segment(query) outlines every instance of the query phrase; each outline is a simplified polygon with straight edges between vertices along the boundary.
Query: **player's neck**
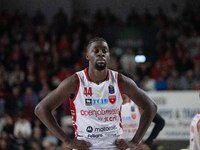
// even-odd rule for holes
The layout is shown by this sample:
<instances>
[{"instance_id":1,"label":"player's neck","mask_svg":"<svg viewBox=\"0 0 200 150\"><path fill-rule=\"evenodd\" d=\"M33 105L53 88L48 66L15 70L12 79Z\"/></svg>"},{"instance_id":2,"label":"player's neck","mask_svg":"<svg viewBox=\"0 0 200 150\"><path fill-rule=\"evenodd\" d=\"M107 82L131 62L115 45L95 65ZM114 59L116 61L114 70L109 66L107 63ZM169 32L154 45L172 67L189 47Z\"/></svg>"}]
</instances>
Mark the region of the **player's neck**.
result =
<instances>
[{"instance_id":1,"label":"player's neck","mask_svg":"<svg viewBox=\"0 0 200 150\"><path fill-rule=\"evenodd\" d=\"M97 84L99 84L106 80L107 76L107 73L108 69L107 68L103 70L100 70L102 71L92 68L89 67L87 71L88 71L88 74L91 81Z\"/></svg>"}]
</instances>

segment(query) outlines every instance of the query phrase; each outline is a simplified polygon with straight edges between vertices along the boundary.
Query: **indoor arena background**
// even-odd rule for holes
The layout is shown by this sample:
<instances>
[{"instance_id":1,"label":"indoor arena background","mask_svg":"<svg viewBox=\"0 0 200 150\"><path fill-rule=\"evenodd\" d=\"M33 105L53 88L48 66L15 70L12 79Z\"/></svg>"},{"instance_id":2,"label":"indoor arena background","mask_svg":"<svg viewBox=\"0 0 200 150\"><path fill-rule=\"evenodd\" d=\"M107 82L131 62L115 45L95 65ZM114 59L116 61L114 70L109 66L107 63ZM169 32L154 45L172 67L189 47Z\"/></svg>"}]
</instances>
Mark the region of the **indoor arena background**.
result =
<instances>
[{"instance_id":1,"label":"indoor arena background","mask_svg":"<svg viewBox=\"0 0 200 150\"><path fill-rule=\"evenodd\" d=\"M192 118L200 109L200 101L199 97L200 81L200 1L196 0L111 0L61 0L57 1L51 0L0 0L0 131L0 150L3 145L9 144L13 149L33 149L32 147L45 149L45 144L51 143L51 149L63 149L61 144L41 123L33 114L33 110L37 103L54 88L65 78L87 66L87 62L84 57L85 51L85 46L89 39L96 36L101 36L105 38L109 44L112 55L109 66L109 68L119 71L134 79L138 86L145 90L154 99L158 106L158 112L165 119L166 125L157 138L155 142L155 149L164 150L175 150L188 148L189 142L190 123ZM64 103L55 113L55 115L62 127L69 137L73 138L73 131L68 103ZM18 132L22 129L16 127L19 122L23 122L23 132ZM150 130L148 130L146 137Z\"/></svg>"}]
</instances>

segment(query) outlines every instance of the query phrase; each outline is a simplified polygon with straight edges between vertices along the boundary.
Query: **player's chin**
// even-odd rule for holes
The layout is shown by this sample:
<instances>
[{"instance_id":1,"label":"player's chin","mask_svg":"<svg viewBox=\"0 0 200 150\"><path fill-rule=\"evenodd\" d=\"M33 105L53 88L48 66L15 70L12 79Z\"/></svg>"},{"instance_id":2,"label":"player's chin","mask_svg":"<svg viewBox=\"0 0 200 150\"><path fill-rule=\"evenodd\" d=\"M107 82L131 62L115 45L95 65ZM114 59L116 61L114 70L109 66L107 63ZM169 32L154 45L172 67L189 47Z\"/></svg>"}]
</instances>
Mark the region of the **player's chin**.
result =
<instances>
[{"instance_id":1,"label":"player's chin","mask_svg":"<svg viewBox=\"0 0 200 150\"><path fill-rule=\"evenodd\" d=\"M106 67L106 63L96 63L95 66L96 69L100 71L105 69Z\"/></svg>"}]
</instances>

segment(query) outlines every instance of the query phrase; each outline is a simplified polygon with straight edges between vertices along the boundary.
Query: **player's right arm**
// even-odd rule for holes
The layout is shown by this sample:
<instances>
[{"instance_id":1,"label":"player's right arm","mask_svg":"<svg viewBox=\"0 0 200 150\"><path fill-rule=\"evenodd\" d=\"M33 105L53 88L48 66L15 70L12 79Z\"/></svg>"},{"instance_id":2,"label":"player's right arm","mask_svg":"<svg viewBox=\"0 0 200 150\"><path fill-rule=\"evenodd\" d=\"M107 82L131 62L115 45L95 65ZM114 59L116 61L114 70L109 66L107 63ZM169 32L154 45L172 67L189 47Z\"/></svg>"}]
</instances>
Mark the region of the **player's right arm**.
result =
<instances>
[{"instance_id":1,"label":"player's right arm","mask_svg":"<svg viewBox=\"0 0 200 150\"><path fill-rule=\"evenodd\" d=\"M35 110L35 114L53 134L63 142L65 143L67 147L74 148L78 146L78 145L82 145L86 150L88 146L87 145L84 141L78 141L78 142L75 140L71 141L67 141L66 138L66 134L61 128L58 124L52 113L55 110L67 99L69 98L71 94L76 94L75 92L79 85L79 80L76 74L75 74L62 81L56 89L52 91L43 99L40 102L36 107Z\"/></svg>"}]
</instances>

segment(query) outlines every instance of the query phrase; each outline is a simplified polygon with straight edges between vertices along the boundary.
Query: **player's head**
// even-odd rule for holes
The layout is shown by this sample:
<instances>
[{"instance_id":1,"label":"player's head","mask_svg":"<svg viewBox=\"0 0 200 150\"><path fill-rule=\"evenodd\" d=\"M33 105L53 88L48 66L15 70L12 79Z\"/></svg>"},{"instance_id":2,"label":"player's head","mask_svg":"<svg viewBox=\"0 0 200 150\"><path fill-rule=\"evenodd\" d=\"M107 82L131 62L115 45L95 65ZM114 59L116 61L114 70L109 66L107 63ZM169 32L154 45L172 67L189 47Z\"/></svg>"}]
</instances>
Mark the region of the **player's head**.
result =
<instances>
[{"instance_id":1,"label":"player's head","mask_svg":"<svg viewBox=\"0 0 200 150\"><path fill-rule=\"evenodd\" d=\"M92 65L95 69L100 70L104 70L107 66L107 64L110 58L109 48L107 43L105 39L98 37L95 38L90 40L87 46L87 48L86 59L89 61L89 65Z\"/></svg>"}]
</instances>

